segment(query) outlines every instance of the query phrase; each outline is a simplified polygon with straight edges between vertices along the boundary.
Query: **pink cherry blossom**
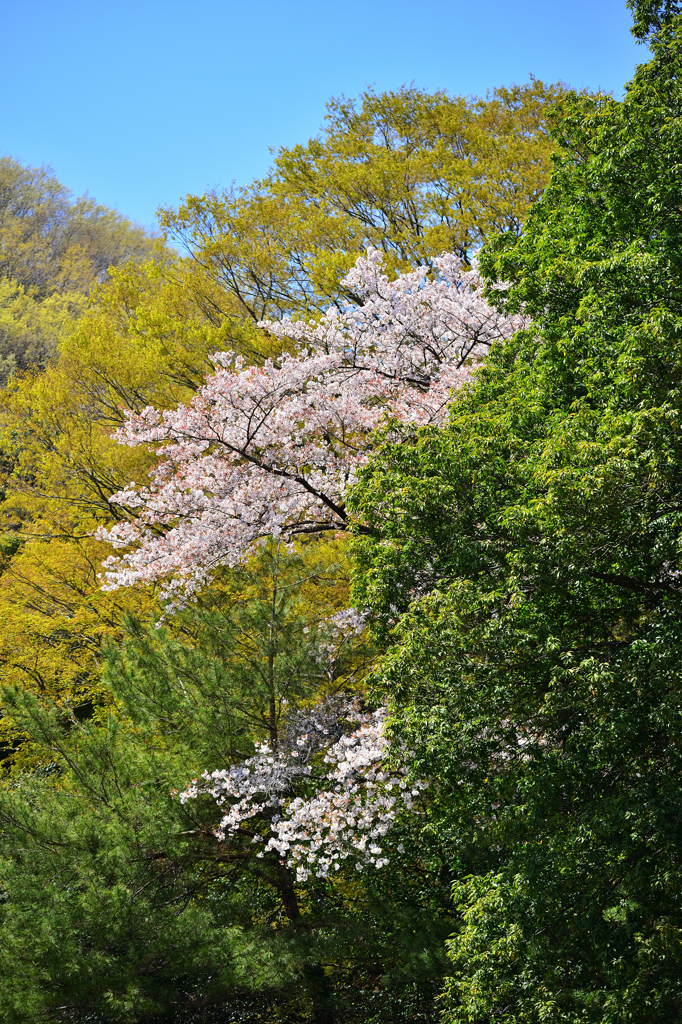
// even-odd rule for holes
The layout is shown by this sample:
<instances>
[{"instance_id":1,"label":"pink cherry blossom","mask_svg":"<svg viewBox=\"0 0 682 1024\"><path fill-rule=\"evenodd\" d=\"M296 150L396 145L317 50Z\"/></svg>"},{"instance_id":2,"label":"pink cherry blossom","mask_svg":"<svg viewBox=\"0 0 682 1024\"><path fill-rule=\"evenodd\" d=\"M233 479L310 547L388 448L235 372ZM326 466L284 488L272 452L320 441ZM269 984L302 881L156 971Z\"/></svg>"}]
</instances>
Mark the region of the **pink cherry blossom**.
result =
<instances>
[{"instance_id":1,"label":"pink cherry blossom","mask_svg":"<svg viewBox=\"0 0 682 1024\"><path fill-rule=\"evenodd\" d=\"M371 249L345 278L345 287L357 296L357 303L340 312L332 309L316 323L283 321L260 326L295 343L295 351L262 366L246 366L229 352L214 354L216 369L189 404L167 412L148 407L139 414L129 413L125 426L114 435L123 445L152 445L160 450L147 487L131 485L111 498L130 512L130 519L97 534L126 552L105 562L105 589L159 581L172 608L205 582L214 567L239 563L261 537L346 530L345 492L372 450L374 432L386 419L417 426L442 421L450 395L467 378L471 361L481 356L494 341L515 332L524 322L518 317L506 318L487 305L476 270L468 270L450 253L435 260L436 275L432 281L423 267L389 280L384 271L381 253Z\"/></svg>"}]
</instances>

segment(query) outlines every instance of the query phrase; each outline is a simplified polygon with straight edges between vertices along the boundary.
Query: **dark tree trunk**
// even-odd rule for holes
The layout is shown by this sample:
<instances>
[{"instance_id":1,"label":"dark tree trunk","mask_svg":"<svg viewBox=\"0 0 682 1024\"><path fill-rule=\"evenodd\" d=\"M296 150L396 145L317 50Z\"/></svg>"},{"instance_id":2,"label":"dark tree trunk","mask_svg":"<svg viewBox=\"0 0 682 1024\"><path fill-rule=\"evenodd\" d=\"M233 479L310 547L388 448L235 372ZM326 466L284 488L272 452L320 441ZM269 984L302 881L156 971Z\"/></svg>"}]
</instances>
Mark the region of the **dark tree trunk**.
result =
<instances>
[{"instance_id":1,"label":"dark tree trunk","mask_svg":"<svg viewBox=\"0 0 682 1024\"><path fill-rule=\"evenodd\" d=\"M336 1020L335 1002L333 994L322 966L319 962L306 965L304 971L307 988L313 1002L313 1024L333 1024Z\"/></svg>"},{"instance_id":2,"label":"dark tree trunk","mask_svg":"<svg viewBox=\"0 0 682 1024\"><path fill-rule=\"evenodd\" d=\"M311 998L313 1006L312 1024L335 1024L336 1018L336 1013L334 996L321 963L317 962L305 964L303 972L307 990ZM301 916L291 874L288 868L283 864L278 864L278 885L285 912L295 929L301 923Z\"/></svg>"}]
</instances>

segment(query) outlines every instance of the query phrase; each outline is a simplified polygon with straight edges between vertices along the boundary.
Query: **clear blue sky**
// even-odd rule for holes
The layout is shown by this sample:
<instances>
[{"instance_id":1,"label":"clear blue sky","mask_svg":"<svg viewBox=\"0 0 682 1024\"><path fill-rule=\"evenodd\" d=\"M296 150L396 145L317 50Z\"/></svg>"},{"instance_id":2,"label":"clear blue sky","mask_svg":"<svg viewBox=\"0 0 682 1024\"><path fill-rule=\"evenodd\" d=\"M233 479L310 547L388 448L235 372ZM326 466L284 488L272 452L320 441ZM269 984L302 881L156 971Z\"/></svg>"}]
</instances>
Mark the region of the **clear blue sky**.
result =
<instances>
[{"instance_id":1,"label":"clear blue sky","mask_svg":"<svg viewBox=\"0 0 682 1024\"><path fill-rule=\"evenodd\" d=\"M455 94L482 94L495 85L525 82L531 73L544 80L611 90L617 95L646 53L629 35L630 18L622 0L417 0L346 0L342 2L215 0L0 0L0 153L33 164L51 163L59 179L77 194L85 192L146 224L153 224L155 209L215 185L244 184L265 173L270 161L269 148L304 141L319 130L330 95L355 96L372 83L380 91L411 82L426 89L444 88Z\"/></svg>"}]
</instances>

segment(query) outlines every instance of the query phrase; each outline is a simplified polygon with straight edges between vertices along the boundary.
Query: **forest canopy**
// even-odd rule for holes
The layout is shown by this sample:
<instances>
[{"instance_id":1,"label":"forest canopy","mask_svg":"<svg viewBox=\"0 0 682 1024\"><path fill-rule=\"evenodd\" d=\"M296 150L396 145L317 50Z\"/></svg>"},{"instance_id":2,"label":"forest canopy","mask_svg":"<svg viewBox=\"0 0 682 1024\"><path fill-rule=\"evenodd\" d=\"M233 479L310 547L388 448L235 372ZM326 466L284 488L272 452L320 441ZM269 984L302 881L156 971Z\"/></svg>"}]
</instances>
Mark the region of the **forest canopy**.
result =
<instances>
[{"instance_id":1,"label":"forest canopy","mask_svg":"<svg viewBox=\"0 0 682 1024\"><path fill-rule=\"evenodd\" d=\"M340 280L369 246L381 249L391 270L413 268L448 250L468 259L489 236L500 231L518 233L528 208L546 185L553 146L548 121L565 87L532 80L528 85L496 88L485 99L452 96L444 92L430 94L411 86L387 93L364 92L357 100L331 100L323 130L306 144L278 150L268 177L248 187L188 197L177 210L161 210L161 225L232 298L241 314L256 321L288 315L310 315L353 296L339 289Z\"/></svg>"},{"instance_id":2,"label":"forest canopy","mask_svg":"<svg viewBox=\"0 0 682 1024\"><path fill-rule=\"evenodd\" d=\"M0 1021L197 1024L378 1024L382 1022L664 1024L681 1018L680 603L680 157L682 134L682 20L675 7L634 4L635 29L651 49L621 100L534 81L473 100L414 88L332 101L318 137L276 154L268 177L246 188L195 196L160 214L165 239L153 239L110 211L70 197L50 175L8 161L7 268L0 281L10 322L26 325L37 308L55 345L7 365L2 401L0 904Z\"/></svg>"}]
</instances>

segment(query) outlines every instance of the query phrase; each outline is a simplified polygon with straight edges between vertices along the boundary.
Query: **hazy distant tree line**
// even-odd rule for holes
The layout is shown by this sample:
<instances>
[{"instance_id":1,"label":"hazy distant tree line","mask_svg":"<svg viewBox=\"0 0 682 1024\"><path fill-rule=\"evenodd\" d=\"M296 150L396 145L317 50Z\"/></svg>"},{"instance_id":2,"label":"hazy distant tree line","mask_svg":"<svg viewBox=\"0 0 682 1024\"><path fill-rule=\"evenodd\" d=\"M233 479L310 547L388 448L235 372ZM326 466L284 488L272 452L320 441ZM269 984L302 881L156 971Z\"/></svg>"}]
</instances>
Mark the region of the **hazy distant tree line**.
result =
<instances>
[{"instance_id":1,"label":"hazy distant tree line","mask_svg":"<svg viewBox=\"0 0 682 1024\"><path fill-rule=\"evenodd\" d=\"M48 168L27 168L9 157L1 157L0 165L0 370L5 379L14 370L24 370L31 366L43 367L56 355L59 338L69 320L78 317L85 307L85 298L96 284L106 280L109 268L131 260L139 261L151 254L153 241L148 232L112 210L98 204L87 196L74 200L69 190L58 181Z\"/></svg>"}]
</instances>

